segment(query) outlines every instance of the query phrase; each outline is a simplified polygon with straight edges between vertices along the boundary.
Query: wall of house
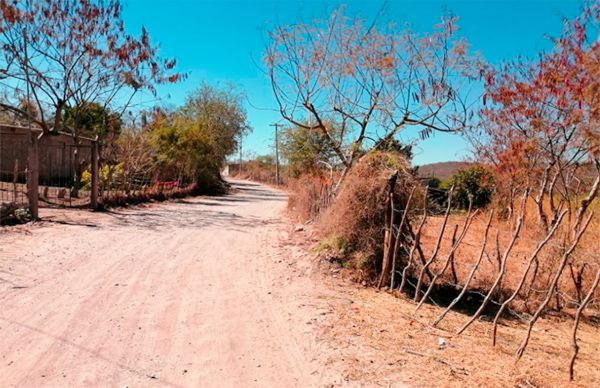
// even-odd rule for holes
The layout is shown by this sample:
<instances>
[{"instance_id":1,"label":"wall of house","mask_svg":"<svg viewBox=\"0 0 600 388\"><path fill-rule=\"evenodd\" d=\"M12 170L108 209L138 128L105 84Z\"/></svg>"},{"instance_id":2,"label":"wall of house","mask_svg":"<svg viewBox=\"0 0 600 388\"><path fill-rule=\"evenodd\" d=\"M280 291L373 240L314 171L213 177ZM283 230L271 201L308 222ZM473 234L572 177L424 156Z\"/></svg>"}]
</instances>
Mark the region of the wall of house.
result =
<instances>
[{"instance_id":1,"label":"wall of house","mask_svg":"<svg viewBox=\"0 0 600 388\"><path fill-rule=\"evenodd\" d=\"M80 139L80 144L76 146L73 138L67 134L58 134L56 135L43 135L39 142L39 152L40 184L63 186L68 187L73 180L78 159L81 171L90 164L92 142L88 139ZM28 151L31 136L28 128L0 125L0 180L12 181L16 164L19 171L19 181L24 182L27 163ZM38 135L42 132L38 129L31 130Z\"/></svg>"}]
</instances>

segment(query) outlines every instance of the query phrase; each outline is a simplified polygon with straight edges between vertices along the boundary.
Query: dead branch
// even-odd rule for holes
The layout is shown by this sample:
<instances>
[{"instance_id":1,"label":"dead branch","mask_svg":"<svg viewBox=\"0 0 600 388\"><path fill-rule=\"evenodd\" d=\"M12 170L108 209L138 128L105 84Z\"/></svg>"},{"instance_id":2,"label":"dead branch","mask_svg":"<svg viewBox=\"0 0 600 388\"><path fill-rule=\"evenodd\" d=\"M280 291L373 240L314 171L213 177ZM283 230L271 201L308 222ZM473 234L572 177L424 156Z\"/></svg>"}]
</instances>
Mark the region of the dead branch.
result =
<instances>
[{"instance_id":1,"label":"dead branch","mask_svg":"<svg viewBox=\"0 0 600 388\"><path fill-rule=\"evenodd\" d=\"M594 214L592 211L588 216L584 224L578 230L575 238L567 250L563 255L546 294L545 298L529 321L527 333L522 343L516 352L517 360L521 358L528 344L533 326L540 316L550 301L556 288L557 284L571 254L578 245L580 240L588 226Z\"/></svg>"},{"instance_id":2,"label":"dead branch","mask_svg":"<svg viewBox=\"0 0 600 388\"><path fill-rule=\"evenodd\" d=\"M453 371L451 372L467 375L469 374L467 370L464 368L460 367L456 367L444 360L437 357L437 356L419 352L411 349L405 348L402 349L406 353L431 359L444 365L448 366Z\"/></svg>"},{"instance_id":3,"label":"dead branch","mask_svg":"<svg viewBox=\"0 0 600 388\"><path fill-rule=\"evenodd\" d=\"M425 255L423 251L419 240L419 244L416 246L416 250L418 254L421 265L424 266L426 262ZM429 269L427 268L425 272L430 281L433 277L433 275ZM415 236L411 228L408 229L409 234L413 240L414 241L415 240Z\"/></svg>"},{"instance_id":4,"label":"dead branch","mask_svg":"<svg viewBox=\"0 0 600 388\"><path fill-rule=\"evenodd\" d=\"M596 274L595 279L586 296L582 302L577 310L573 326L572 335L572 346L574 350L571 360L570 359L569 374L570 380L573 381L574 377L574 366L579 350L579 346L577 340L577 332L582 312L590 301L594 293L597 288L600 281L600 267Z\"/></svg>"},{"instance_id":5,"label":"dead branch","mask_svg":"<svg viewBox=\"0 0 600 388\"><path fill-rule=\"evenodd\" d=\"M455 263L455 251L452 251L449 258L451 271L453 282L454 284L458 284L458 277L456 272ZM456 233L457 229L455 227L452 237L452 245L453 247L456 243Z\"/></svg>"},{"instance_id":6,"label":"dead branch","mask_svg":"<svg viewBox=\"0 0 600 388\"><path fill-rule=\"evenodd\" d=\"M501 252L499 237L500 235L500 230L497 230L496 233L495 237L496 249L495 251L496 255L496 261L498 269L498 272L502 271L501 270L502 259L500 258L502 257Z\"/></svg>"},{"instance_id":7,"label":"dead branch","mask_svg":"<svg viewBox=\"0 0 600 388\"><path fill-rule=\"evenodd\" d=\"M494 212L493 209L490 212L486 226L480 252L477 260L474 265L473 265L465 283L460 293L447 307L431 324L435 327L446 315L462 298L465 294L482 260L488 240L489 231L492 221Z\"/></svg>"},{"instance_id":8,"label":"dead branch","mask_svg":"<svg viewBox=\"0 0 600 388\"><path fill-rule=\"evenodd\" d=\"M527 266L523 272L517 287L510 297L505 301L502 304L495 317L493 323L492 338L494 347L496 344L497 323L501 315L511 302L515 299L522 288L533 263L536 261L539 254L543 248L553 236L567 211L568 210L563 210L560 214L557 220L552 227L547 233L544 239L538 243L535 249L529 258Z\"/></svg>"}]
</instances>

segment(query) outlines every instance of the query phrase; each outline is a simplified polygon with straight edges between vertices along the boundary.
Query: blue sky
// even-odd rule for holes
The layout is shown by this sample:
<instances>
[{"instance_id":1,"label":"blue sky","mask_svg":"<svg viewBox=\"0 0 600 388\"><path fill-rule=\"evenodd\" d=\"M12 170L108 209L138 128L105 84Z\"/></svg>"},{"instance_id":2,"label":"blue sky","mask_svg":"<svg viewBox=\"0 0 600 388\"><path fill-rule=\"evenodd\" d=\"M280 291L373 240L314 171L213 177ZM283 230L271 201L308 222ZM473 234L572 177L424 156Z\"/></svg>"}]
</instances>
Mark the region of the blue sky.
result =
<instances>
[{"instance_id":1,"label":"blue sky","mask_svg":"<svg viewBox=\"0 0 600 388\"><path fill-rule=\"evenodd\" d=\"M159 96L165 104L177 105L183 102L187 93L196 88L203 82L219 85L230 83L238 85L247 95L246 107L249 120L254 130L244 141L244 150L260 155L271 153L274 138L270 124L280 120L269 84L260 67L267 32L277 23L285 24L327 17L331 10L342 4L347 5L347 13L371 20L377 15L384 1L314 1L256 0L125 0L124 17L129 32L140 32L142 24L147 28L152 39L160 45L161 55L178 59L178 70L189 73L189 77L182 83L159 88ZM446 8L460 17L459 24L461 33L469 42L472 49L481 53L485 59L494 64L520 55L533 56L539 51L550 47L545 35L558 35L562 27L561 18L577 16L580 2L575 0L445 0L387 0L383 19L400 25L408 23L418 30L427 31L435 24ZM468 145L457 135L438 134L429 139L418 143L414 163L418 164L463 159L468 153ZM149 96L140 96L140 102L148 101ZM407 134L404 140L410 140Z\"/></svg>"}]
</instances>

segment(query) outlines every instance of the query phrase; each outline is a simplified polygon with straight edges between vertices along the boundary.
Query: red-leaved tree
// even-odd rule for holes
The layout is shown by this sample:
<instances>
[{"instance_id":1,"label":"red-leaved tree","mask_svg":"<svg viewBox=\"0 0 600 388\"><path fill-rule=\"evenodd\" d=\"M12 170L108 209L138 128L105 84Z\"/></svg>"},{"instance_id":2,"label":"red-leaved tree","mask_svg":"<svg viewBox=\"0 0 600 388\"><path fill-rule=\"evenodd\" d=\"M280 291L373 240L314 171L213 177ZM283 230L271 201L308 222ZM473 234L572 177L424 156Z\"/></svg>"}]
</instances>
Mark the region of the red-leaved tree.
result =
<instances>
[{"instance_id":1,"label":"red-leaved tree","mask_svg":"<svg viewBox=\"0 0 600 388\"><path fill-rule=\"evenodd\" d=\"M183 75L173 71L175 64L174 60L159 58L156 46L152 45L147 31L143 28L140 37L131 36L126 30L121 15L121 3L117 0L106 1L92 0L30 0L16 1L0 0L0 77L2 96L0 106L22 119L28 120L40 126L44 132L63 130L64 110L94 103L118 113L125 112L135 94L143 90L155 92L155 85L177 82Z\"/></svg>"},{"instance_id":2,"label":"red-leaved tree","mask_svg":"<svg viewBox=\"0 0 600 388\"><path fill-rule=\"evenodd\" d=\"M600 104L600 55L599 42L592 37L589 41L586 33L591 23L597 20L597 8L591 7L586 9L582 16L571 22L566 22L565 29L561 37L555 40L554 50L540 55L539 59L534 61L519 61L505 65L486 74L486 93L483 100L482 119L481 125L470 136L480 157L496 166L499 175L507 184L501 187L511 210L515 192L527 185L534 188L532 197L536 204L539 224L547 231L553 226L563 209L570 213L574 203L591 188L596 187L600 170ZM595 198L597 194L597 188L591 192Z\"/></svg>"}]
</instances>

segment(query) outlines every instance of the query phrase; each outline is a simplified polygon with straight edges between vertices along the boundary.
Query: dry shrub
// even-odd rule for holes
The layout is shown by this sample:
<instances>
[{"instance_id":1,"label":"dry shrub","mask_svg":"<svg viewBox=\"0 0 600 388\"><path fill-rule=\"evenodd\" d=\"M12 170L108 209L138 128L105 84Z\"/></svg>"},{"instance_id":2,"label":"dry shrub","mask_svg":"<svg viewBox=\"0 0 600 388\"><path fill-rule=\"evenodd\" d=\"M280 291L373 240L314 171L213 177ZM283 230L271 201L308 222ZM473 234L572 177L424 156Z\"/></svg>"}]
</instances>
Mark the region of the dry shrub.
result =
<instances>
[{"instance_id":1,"label":"dry shrub","mask_svg":"<svg viewBox=\"0 0 600 388\"><path fill-rule=\"evenodd\" d=\"M292 216L297 220L302 222L316 218L322 210L328 206L330 197L331 187L330 179L318 174L304 174L295 179L289 181L288 186L289 195L288 208Z\"/></svg>"},{"instance_id":2,"label":"dry shrub","mask_svg":"<svg viewBox=\"0 0 600 388\"><path fill-rule=\"evenodd\" d=\"M395 171L399 172L395 189L395 209L401 208L405 205L412 188L418 184L411 170L409 162L399 153L376 151L365 155L349 172L340 191L331 205L319 220L320 228L324 235L343 242L344 263L355 268L362 270L364 278L373 279L379 269L381 261L385 226L387 185L388 180Z\"/></svg>"},{"instance_id":3,"label":"dry shrub","mask_svg":"<svg viewBox=\"0 0 600 388\"><path fill-rule=\"evenodd\" d=\"M239 165L236 166L230 169L230 176L235 178L248 180L256 182L270 184L272 185L276 183L276 169L274 164L264 162L260 160L249 160L251 161L246 161L242 164L241 171ZM283 173L283 171L280 171L280 184L285 185L287 181L287 179Z\"/></svg>"},{"instance_id":4,"label":"dry shrub","mask_svg":"<svg viewBox=\"0 0 600 388\"><path fill-rule=\"evenodd\" d=\"M201 188L195 183L166 190L159 187L153 187L142 190L126 191L117 191L105 192L102 197L101 206L103 208L132 205L153 201L163 201L171 199L182 198L192 195L206 194L207 192L205 188Z\"/></svg>"}]
</instances>

